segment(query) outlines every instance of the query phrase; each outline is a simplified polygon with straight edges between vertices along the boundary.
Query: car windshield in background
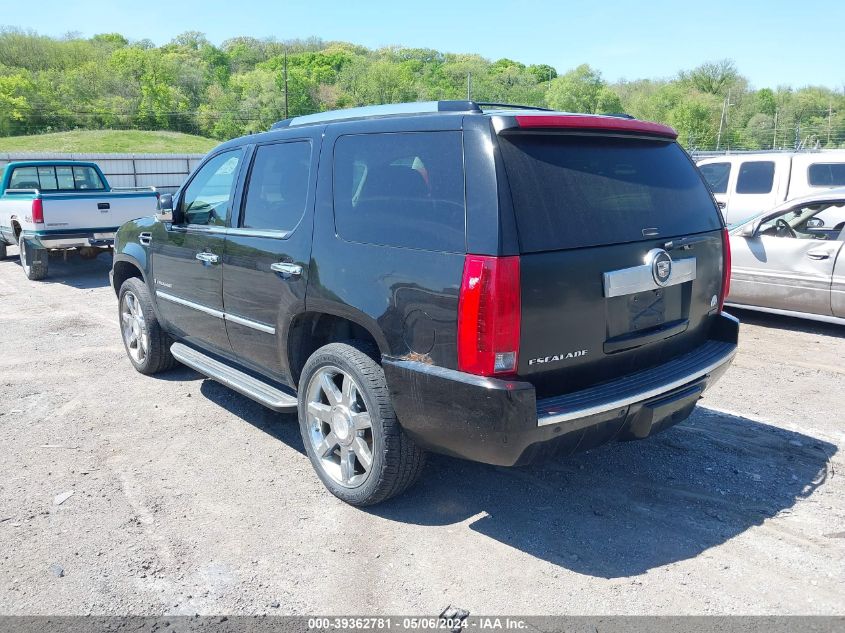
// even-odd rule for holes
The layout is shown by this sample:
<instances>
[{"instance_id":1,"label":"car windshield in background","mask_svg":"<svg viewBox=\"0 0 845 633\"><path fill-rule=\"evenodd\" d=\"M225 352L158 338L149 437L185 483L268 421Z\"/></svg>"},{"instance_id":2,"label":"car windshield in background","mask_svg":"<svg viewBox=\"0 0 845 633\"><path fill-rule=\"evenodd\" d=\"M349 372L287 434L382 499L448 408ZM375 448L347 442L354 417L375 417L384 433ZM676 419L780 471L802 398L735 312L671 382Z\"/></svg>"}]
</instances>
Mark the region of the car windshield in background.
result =
<instances>
[{"instance_id":1,"label":"car windshield in background","mask_svg":"<svg viewBox=\"0 0 845 633\"><path fill-rule=\"evenodd\" d=\"M711 196L697 169L677 144L663 141L559 135L510 134L500 136L508 178L512 192L522 252L533 252L641 241L647 228L656 230L658 237L669 237L713 230L721 228L721 221Z\"/></svg>"},{"instance_id":2,"label":"car windshield in background","mask_svg":"<svg viewBox=\"0 0 845 633\"><path fill-rule=\"evenodd\" d=\"M50 165L18 167L12 173L9 184L10 189L38 189L42 191L60 191L105 190L104 183L95 169L89 166L75 165L58 166Z\"/></svg>"}]
</instances>

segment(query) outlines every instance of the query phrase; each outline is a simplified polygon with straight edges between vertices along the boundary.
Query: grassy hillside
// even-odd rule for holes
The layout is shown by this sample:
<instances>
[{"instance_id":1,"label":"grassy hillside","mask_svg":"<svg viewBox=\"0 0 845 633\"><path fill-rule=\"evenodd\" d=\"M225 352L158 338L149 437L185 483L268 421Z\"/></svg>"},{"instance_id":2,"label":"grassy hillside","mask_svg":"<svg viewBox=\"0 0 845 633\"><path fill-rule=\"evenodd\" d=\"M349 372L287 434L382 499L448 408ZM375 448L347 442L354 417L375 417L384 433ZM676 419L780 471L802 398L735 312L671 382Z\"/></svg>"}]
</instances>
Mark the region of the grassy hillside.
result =
<instances>
[{"instance_id":1,"label":"grassy hillside","mask_svg":"<svg viewBox=\"0 0 845 633\"><path fill-rule=\"evenodd\" d=\"M73 153L205 153L219 143L215 140L183 133L163 131L121 130L93 130L91 131L76 131L23 136L0 137L0 152L50 152Z\"/></svg>"}]
</instances>

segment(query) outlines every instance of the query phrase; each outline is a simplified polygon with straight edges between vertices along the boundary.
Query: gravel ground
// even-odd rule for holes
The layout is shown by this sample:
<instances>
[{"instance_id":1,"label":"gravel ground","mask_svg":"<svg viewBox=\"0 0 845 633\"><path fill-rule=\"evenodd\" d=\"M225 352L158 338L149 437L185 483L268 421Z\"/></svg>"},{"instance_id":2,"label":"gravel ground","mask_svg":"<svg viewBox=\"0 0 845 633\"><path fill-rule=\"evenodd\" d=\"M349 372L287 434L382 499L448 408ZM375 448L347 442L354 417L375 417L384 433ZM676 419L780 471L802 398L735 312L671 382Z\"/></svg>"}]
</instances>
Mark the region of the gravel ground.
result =
<instances>
[{"instance_id":1,"label":"gravel ground","mask_svg":"<svg viewBox=\"0 0 845 633\"><path fill-rule=\"evenodd\" d=\"M845 471L845 328L744 312L741 347L734 365L687 422L645 441L612 445L569 458L524 469L502 469L440 457L431 458L422 482L400 499L366 511L346 506L323 489L304 454L295 417L278 415L182 367L156 378L138 375L125 357L118 331L116 300L107 282L108 256L91 261L51 259L50 278L40 283L26 281L12 249L0 267L0 614L437 614L449 603L477 614L840 614L845 612Z\"/></svg>"}]
</instances>

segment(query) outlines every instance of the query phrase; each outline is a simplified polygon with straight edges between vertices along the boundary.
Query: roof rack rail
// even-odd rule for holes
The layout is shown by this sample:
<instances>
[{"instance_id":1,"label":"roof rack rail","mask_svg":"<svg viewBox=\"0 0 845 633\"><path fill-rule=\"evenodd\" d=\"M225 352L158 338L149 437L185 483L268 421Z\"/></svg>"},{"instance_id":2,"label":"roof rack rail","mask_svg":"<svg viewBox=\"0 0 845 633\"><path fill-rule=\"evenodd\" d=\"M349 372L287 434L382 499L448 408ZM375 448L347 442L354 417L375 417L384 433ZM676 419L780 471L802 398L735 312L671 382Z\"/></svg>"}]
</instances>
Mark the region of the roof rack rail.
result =
<instances>
[{"instance_id":1,"label":"roof rack rail","mask_svg":"<svg viewBox=\"0 0 845 633\"><path fill-rule=\"evenodd\" d=\"M554 111L548 108L537 106L515 104L491 102L475 102L475 104L481 108L501 108L527 110L548 111Z\"/></svg>"},{"instance_id":2,"label":"roof rack rail","mask_svg":"<svg viewBox=\"0 0 845 633\"><path fill-rule=\"evenodd\" d=\"M481 112L479 106L471 101L444 100L438 101L402 103L357 107L323 112L295 117L272 124L271 129L277 129L310 124L361 118L407 114L418 114L442 112Z\"/></svg>"}]
</instances>

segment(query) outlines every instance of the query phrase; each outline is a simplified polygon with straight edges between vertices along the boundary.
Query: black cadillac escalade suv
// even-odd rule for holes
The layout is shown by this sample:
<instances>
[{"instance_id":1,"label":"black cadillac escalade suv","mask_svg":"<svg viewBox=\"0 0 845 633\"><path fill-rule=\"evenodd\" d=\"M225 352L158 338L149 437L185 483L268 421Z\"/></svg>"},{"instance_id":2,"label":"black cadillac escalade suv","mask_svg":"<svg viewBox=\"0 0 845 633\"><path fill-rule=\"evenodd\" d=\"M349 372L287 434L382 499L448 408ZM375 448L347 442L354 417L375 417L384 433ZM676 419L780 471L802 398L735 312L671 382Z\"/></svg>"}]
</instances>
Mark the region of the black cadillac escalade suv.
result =
<instances>
[{"instance_id":1,"label":"black cadillac escalade suv","mask_svg":"<svg viewBox=\"0 0 845 633\"><path fill-rule=\"evenodd\" d=\"M351 109L284 120L265 133L232 140L213 150L174 196L162 196L160 216L126 223L117 233L112 276L126 351L137 370L150 375L180 362L278 411L297 411L305 448L320 478L332 493L354 505L374 504L402 492L420 476L426 450L498 465L521 465L540 457L586 449L607 441L644 438L687 417L704 390L724 372L736 352L738 323L721 311L728 288L730 257L722 218L701 176L668 127L624 117L576 115L511 107L483 108L474 102L435 102Z\"/></svg>"}]
</instances>

